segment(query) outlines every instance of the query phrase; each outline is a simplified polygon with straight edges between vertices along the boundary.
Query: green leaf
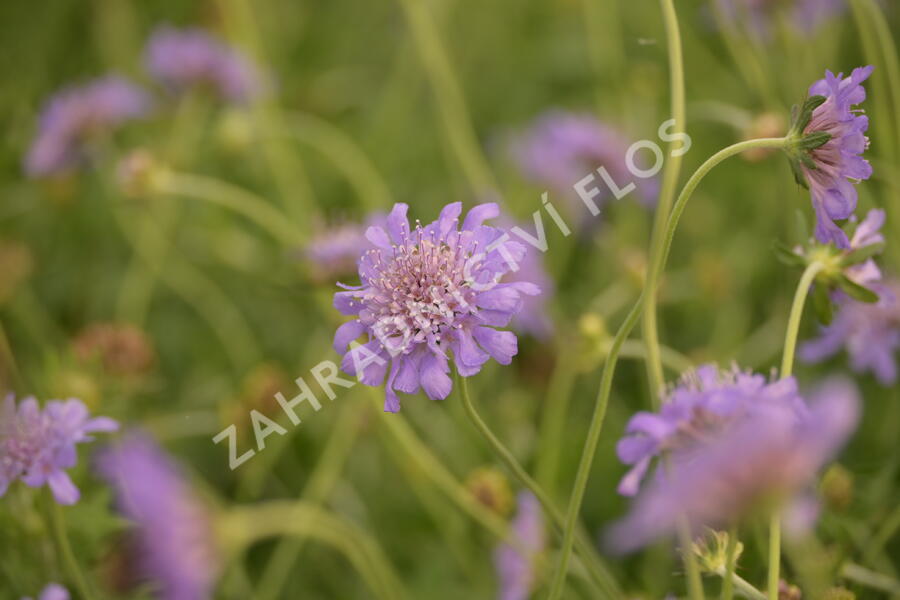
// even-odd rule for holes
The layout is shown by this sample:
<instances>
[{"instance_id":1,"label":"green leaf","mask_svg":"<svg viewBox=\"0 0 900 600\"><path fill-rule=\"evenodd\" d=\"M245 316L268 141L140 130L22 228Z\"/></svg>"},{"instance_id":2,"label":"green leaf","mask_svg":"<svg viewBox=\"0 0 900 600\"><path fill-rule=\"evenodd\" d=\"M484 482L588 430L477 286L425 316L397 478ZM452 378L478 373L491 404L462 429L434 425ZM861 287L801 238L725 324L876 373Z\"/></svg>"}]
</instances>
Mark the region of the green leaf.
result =
<instances>
[{"instance_id":1,"label":"green leaf","mask_svg":"<svg viewBox=\"0 0 900 600\"><path fill-rule=\"evenodd\" d=\"M816 132L803 136L797 143L797 147L803 150L808 151L820 147L826 143L832 138L832 134L822 131Z\"/></svg>"},{"instance_id":2,"label":"green leaf","mask_svg":"<svg viewBox=\"0 0 900 600\"><path fill-rule=\"evenodd\" d=\"M885 247L885 243L881 242L858 248L846 254L841 260L841 265L846 266L858 264L882 252Z\"/></svg>"},{"instance_id":3,"label":"green leaf","mask_svg":"<svg viewBox=\"0 0 900 600\"><path fill-rule=\"evenodd\" d=\"M837 280L838 287L852 298L859 301L869 303L874 303L879 300L879 296L871 290L854 282L844 275L841 275Z\"/></svg>"}]
</instances>

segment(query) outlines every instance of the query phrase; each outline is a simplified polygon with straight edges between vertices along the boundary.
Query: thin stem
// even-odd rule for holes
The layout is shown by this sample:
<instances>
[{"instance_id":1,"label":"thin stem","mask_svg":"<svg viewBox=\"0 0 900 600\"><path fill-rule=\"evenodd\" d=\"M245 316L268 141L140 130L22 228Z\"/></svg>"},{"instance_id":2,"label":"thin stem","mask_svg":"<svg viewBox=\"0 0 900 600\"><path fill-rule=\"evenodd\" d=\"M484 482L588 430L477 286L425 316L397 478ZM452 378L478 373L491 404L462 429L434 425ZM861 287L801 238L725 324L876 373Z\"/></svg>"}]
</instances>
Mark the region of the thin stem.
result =
<instances>
[{"instance_id":1,"label":"thin stem","mask_svg":"<svg viewBox=\"0 0 900 600\"><path fill-rule=\"evenodd\" d=\"M67 533L62 507L48 494L47 498L52 526L58 549L66 570L83 600L90 600L94 597L72 549Z\"/></svg>"},{"instance_id":2,"label":"thin stem","mask_svg":"<svg viewBox=\"0 0 900 600\"><path fill-rule=\"evenodd\" d=\"M900 596L900 581L892 577L876 572L854 563L845 563L840 571L840 575L844 578L864 586L882 591L893 596Z\"/></svg>"},{"instance_id":3,"label":"thin stem","mask_svg":"<svg viewBox=\"0 0 900 600\"><path fill-rule=\"evenodd\" d=\"M669 218L662 251L659 259L651 263L650 287L646 287L615 335L604 367L586 442L584 446L567 513L565 534L558 564L551 589L551 600L557 599L561 593L575 532L575 527L604 421L613 379L622 346L640 318L645 294L657 286L660 273L666 264L678 223L687 203L696 187L709 171L727 158L753 148L784 148L786 138L762 138L737 143L718 152L704 162L689 179L676 200Z\"/></svg>"},{"instance_id":4,"label":"thin stem","mask_svg":"<svg viewBox=\"0 0 900 600\"><path fill-rule=\"evenodd\" d=\"M462 91L455 77L447 54L440 41L439 31L430 15L427 3L420 0L399 0L404 10L408 23L431 85L449 143L473 192L478 196L498 189L495 179L488 166L487 161L481 149L468 113Z\"/></svg>"},{"instance_id":5,"label":"thin stem","mask_svg":"<svg viewBox=\"0 0 900 600\"><path fill-rule=\"evenodd\" d=\"M686 126L685 91L685 82L681 40L678 22L673 0L660 0L663 18L667 37L671 95L671 113L677 132L684 133ZM648 291L644 305L643 320L643 334L647 352L646 366L650 388L651 403L656 408L659 401L659 395L664 383L664 377L659 342L657 316L657 294L654 288ZM650 247L650 256L657 256L662 250L662 235L665 229L681 171L682 155L680 151L673 152L675 141L669 145L670 152L656 209ZM651 283L648 270L645 286L649 288Z\"/></svg>"},{"instance_id":6,"label":"thin stem","mask_svg":"<svg viewBox=\"0 0 900 600\"><path fill-rule=\"evenodd\" d=\"M456 380L461 392L464 407L468 417L476 428L488 442L494 452L521 483L532 492L557 526L561 530L564 523L564 515L555 505L552 500L538 483L529 475L512 454L490 429L480 416L472 403L467 384L466 378L457 375ZM586 566L592 574L592 579L607 593L612 593L616 591L617 587L611 576L592 555L592 546L579 536L576 540L575 544Z\"/></svg>"},{"instance_id":7,"label":"thin stem","mask_svg":"<svg viewBox=\"0 0 900 600\"><path fill-rule=\"evenodd\" d=\"M682 515L677 522L677 535L682 551L682 559L684 564L689 598L692 600L704 600L705 596L702 581L701 571L698 562L697 557L693 551L693 539L688 521Z\"/></svg>"},{"instance_id":8,"label":"thin stem","mask_svg":"<svg viewBox=\"0 0 900 600\"><path fill-rule=\"evenodd\" d=\"M733 525L728 533L728 539L726 549L726 557L725 572L722 585L721 600L732 600L734 592L734 575L736 567L737 531L737 527Z\"/></svg>"},{"instance_id":9,"label":"thin stem","mask_svg":"<svg viewBox=\"0 0 900 600\"><path fill-rule=\"evenodd\" d=\"M732 577L736 593L752 600L767 600L766 595L761 592L754 586L737 574L733 574Z\"/></svg>"},{"instance_id":10,"label":"thin stem","mask_svg":"<svg viewBox=\"0 0 900 600\"><path fill-rule=\"evenodd\" d=\"M302 242L304 235L283 213L252 192L226 182L211 177L182 173L168 173L161 179L159 190L167 194L196 199L226 208L251 220L285 246L295 246Z\"/></svg>"}]
</instances>

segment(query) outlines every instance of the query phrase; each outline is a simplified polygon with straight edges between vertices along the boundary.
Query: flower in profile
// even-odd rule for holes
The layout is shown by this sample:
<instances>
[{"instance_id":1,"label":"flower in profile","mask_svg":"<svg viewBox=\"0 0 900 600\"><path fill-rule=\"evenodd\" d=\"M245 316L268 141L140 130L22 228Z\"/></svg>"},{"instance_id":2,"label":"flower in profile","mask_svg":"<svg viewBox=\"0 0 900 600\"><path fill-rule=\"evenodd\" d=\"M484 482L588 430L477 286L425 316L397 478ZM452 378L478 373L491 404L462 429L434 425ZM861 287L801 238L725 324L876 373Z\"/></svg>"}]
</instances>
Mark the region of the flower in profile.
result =
<instances>
[{"instance_id":1,"label":"flower in profile","mask_svg":"<svg viewBox=\"0 0 900 600\"><path fill-rule=\"evenodd\" d=\"M84 144L90 137L107 133L126 122L147 114L151 104L147 95L137 86L120 77L110 76L83 85L66 88L51 98L42 111L39 121L38 131L25 158L24 169L30 177L42 177L57 174L77 167L84 157Z\"/></svg>"},{"instance_id":2,"label":"flower in profile","mask_svg":"<svg viewBox=\"0 0 900 600\"><path fill-rule=\"evenodd\" d=\"M857 194L854 183L869 178L872 172L870 164L861 156L868 146L869 140L864 134L868 127L868 118L853 107L865 100L866 92L862 84L871 74L873 66L855 68L848 78L826 71L826 77L809 86L809 97L801 109L789 135L796 141L788 151L798 182L810 189L812 201L817 220L815 231L816 238L823 243L832 243L845 250L850 244L848 237L834 221L850 218L857 205Z\"/></svg>"},{"instance_id":3,"label":"flower in profile","mask_svg":"<svg viewBox=\"0 0 900 600\"><path fill-rule=\"evenodd\" d=\"M138 569L140 578L149 580L155 589L157 597L167 600L202 600L211 597L218 569L210 515L192 491L178 467L150 438L138 433L131 433L118 444L106 449L97 459L97 469L116 491L118 508L123 515L134 522L133 538L134 560L130 562Z\"/></svg>"},{"instance_id":4,"label":"flower in profile","mask_svg":"<svg viewBox=\"0 0 900 600\"><path fill-rule=\"evenodd\" d=\"M512 144L512 154L524 174L531 179L563 195L573 204L572 213L587 216L587 210L575 193L574 186L588 175L595 174L598 168L605 167L612 179L622 189L629 183L634 182L638 196L644 204L653 205L659 187L655 179L643 179L635 177L629 170L626 163L626 157L630 143L622 133L587 114L572 113L556 110L546 113L538 118L529 130ZM612 197L612 191L597 177L597 189L607 194L593 199L598 205Z\"/></svg>"},{"instance_id":5,"label":"flower in profile","mask_svg":"<svg viewBox=\"0 0 900 600\"><path fill-rule=\"evenodd\" d=\"M18 404L13 396L9 394L0 405L0 496L4 495L9 485L17 479L31 487L48 485L58 504L69 505L76 503L80 497L80 492L66 472L77 464L76 444L92 441L91 433L116 431L118 427L117 422L105 417L90 418L87 408L81 401L74 399L48 401L42 410L35 397L27 397Z\"/></svg>"},{"instance_id":6,"label":"flower in profile","mask_svg":"<svg viewBox=\"0 0 900 600\"><path fill-rule=\"evenodd\" d=\"M461 377L475 375L490 358L508 365L517 351L517 337L511 332L494 329L506 326L523 305L522 296L539 294L539 286L529 282L501 281L524 256L526 249L501 229L484 225L485 220L499 216L499 207L493 202L472 207L460 227L461 202L447 205L434 223L409 229L406 204L397 203L383 226L370 226L365 235L373 246L361 257L358 268L361 284L335 294L334 305L342 314L356 317L338 328L333 347L344 355L341 368L367 385L380 386L387 376L385 411L396 412L401 408L397 391L412 394L421 388L430 399L446 399L452 388L449 363L451 356ZM365 334L367 343L355 346L352 342Z\"/></svg>"},{"instance_id":7,"label":"flower in profile","mask_svg":"<svg viewBox=\"0 0 900 600\"><path fill-rule=\"evenodd\" d=\"M136 376L147 372L155 362L155 353L151 342L143 331L131 324L103 323L95 323L88 326L75 337L72 343L73 350L77 358L82 362L98 361L107 372L117 375Z\"/></svg>"},{"instance_id":8,"label":"flower in profile","mask_svg":"<svg viewBox=\"0 0 900 600\"><path fill-rule=\"evenodd\" d=\"M518 506L517 513L512 523L511 531L520 541L522 547L518 549L505 543L496 549L494 556L494 563L500 582L498 600L527 600L534 586L536 575L535 563L538 556L544 549L546 545L544 523L540 504L531 492L523 491L518 495L517 502Z\"/></svg>"},{"instance_id":9,"label":"flower in profile","mask_svg":"<svg viewBox=\"0 0 900 600\"><path fill-rule=\"evenodd\" d=\"M50 583L41 591L37 599L38 600L69 600L70 596L65 587L55 583ZM24 598L21 600L32 600L29 598Z\"/></svg>"},{"instance_id":10,"label":"flower in profile","mask_svg":"<svg viewBox=\"0 0 900 600\"><path fill-rule=\"evenodd\" d=\"M622 462L632 467L620 482L618 490L621 495L635 496L653 460L665 452L678 456L687 456L730 427L735 423L771 406L782 407L799 419L805 411L805 406L798 392L796 382L793 377L772 381L761 375L736 369L720 370L716 365L708 364L684 375L680 383L665 395L659 413L639 412L628 423L625 436L617 444L617 453Z\"/></svg>"},{"instance_id":11,"label":"flower in profile","mask_svg":"<svg viewBox=\"0 0 900 600\"><path fill-rule=\"evenodd\" d=\"M244 104L264 91L264 78L255 65L243 54L200 29L194 28L179 29L169 26L162 26L153 31L145 51L145 60L149 73L166 87L178 94L197 87L210 89L226 101Z\"/></svg>"},{"instance_id":12,"label":"flower in profile","mask_svg":"<svg viewBox=\"0 0 900 600\"><path fill-rule=\"evenodd\" d=\"M608 530L607 542L614 551L630 552L674 530L679 519L684 518L695 532L702 526L717 528L726 527L754 513L756 509L769 510L783 505L793 518L785 521L790 531L809 526L815 512L808 494L817 473L843 445L855 429L859 415L859 397L853 385L843 380L828 380L815 395L816 399L801 416L791 404L766 402L689 451L672 450L669 468L646 487L636 500L629 514Z\"/></svg>"},{"instance_id":13,"label":"flower in profile","mask_svg":"<svg viewBox=\"0 0 900 600\"><path fill-rule=\"evenodd\" d=\"M898 379L897 353L900 348L900 283L892 281L870 285L880 298L874 303L863 302L845 295L838 298L838 310L831 324L822 327L819 338L804 343L800 348L799 355L802 360L813 363L822 361L836 354L842 349L847 349L852 369L857 372L872 372L882 385L893 385Z\"/></svg>"}]
</instances>

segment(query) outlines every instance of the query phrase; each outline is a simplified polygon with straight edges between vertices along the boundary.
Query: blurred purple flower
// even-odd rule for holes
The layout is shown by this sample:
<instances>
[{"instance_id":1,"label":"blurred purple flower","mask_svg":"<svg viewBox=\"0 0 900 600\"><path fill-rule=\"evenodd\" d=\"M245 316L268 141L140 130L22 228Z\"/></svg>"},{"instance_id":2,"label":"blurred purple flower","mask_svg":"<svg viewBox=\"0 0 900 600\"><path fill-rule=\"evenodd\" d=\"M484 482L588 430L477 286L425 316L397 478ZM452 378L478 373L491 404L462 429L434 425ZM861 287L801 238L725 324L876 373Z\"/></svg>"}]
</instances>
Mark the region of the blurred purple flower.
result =
<instances>
[{"instance_id":1,"label":"blurred purple flower","mask_svg":"<svg viewBox=\"0 0 900 600\"><path fill-rule=\"evenodd\" d=\"M605 167L616 184L623 189L628 183L635 182L637 195L645 205L653 206L659 188L656 178L642 179L631 174L626 164L626 155L631 142L620 132L589 115L556 110L545 113L537 119L529 130L514 142L512 148L513 155L524 175L562 195L573 205L572 213L580 215L590 215L572 187L591 173L595 175L597 188L606 194L593 198L599 207L613 195L596 173L597 168Z\"/></svg>"},{"instance_id":2,"label":"blurred purple flower","mask_svg":"<svg viewBox=\"0 0 900 600\"><path fill-rule=\"evenodd\" d=\"M13 396L9 394L0 406L0 496L4 495L9 485L18 478L32 488L48 484L58 504L69 505L76 503L80 497L79 491L65 470L74 467L77 461L76 444L91 441L90 433L115 431L118 427L117 422L105 417L89 418L88 410L81 401L74 399L64 401L48 400L42 411L34 397L27 397L17 406Z\"/></svg>"},{"instance_id":3,"label":"blurred purple flower","mask_svg":"<svg viewBox=\"0 0 900 600\"><path fill-rule=\"evenodd\" d=\"M83 142L92 135L107 132L127 121L145 115L150 107L150 99L139 87L119 77L109 76L83 85L66 88L51 98L45 106L40 116L38 131L24 160L24 169L29 176L38 177L51 175L76 167L83 157Z\"/></svg>"},{"instance_id":4,"label":"blurred purple flower","mask_svg":"<svg viewBox=\"0 0 900 600\"><path fill-rule=\"evenodd\" d=\"M849 354L852 368L857 372L871 371L882 385L892 385L899 379L896 355L900 347L900 283L892 281L868 286L879 295L878 303L866 303L841 295L838 300L839 309L832 323L822 328L820 337L803 344L799 351L800 358L807 362L819 362L835 355L844 347Z\"/></svg>"},{"instance_id":5,"label":"blurred purple flower","mask_svg":"<svg viewBox=\"0 0 900 600\"><path fill-rule=\"evenodd\" d=\"M67 590L61 585L54 583L50 583L42 590L37 600L70 600L70 596ZM29 598L24 598L21 600L32 600Z\"/></svg>"},{"instance_id":6,"label":"blurred purple flower","mask_svg":"<svg viewBox=\"0 0 900 600\"><path fill-rule=\"evenodd\" d=\"M511 326L515 331L532 336L541 340L547 340L553 333L553 324L549 314L547 304L554 291L554 282L545 268L541 250L522 240L523 245L526 249L525 255L517 265L517 270L509 272L505 278L505 282L529 282L537 285L542 292L537 295L522 297L522 308L512 319ZM501 228L509 233L512 239L519 240L518 236L511 232L512 228L517 226L530 235L536 235L532 228L524 224L517 224L506 218L502 218L497 222Z\"/></svg>"},{"instance_id":7,"label":"blurred purple flower","mask_svg":"<svg viewBox=\"0 0 900 600\"><path fill-rule=\"evenodd\" d=\"M517 496L518 510L511 527L511 532L521 541L522 549L527 551L529 555L524 555L511 545L504 544L497 548L494 554L494 564L500 580L498 600L527 600L535 583L535 558L544 550L546 542L543 517L540 504L532 493L524 491Z\"/></svg>"},{"instance_id":8,"label":"blurred purple flower","mask_svg":"<svg viewBox=\"0 0 900 600\"><path fill-rule=\"evenodd\" d=\"M736 422L771 406L782 407L794 413L798 420L806 411L793 377L772 381L759 374L741 371L735 368L725 371L709 363L684 376L679 384L667 394L658 413L640 412L633 416L626 428L626 434L617 444L617 454L622 462L633 466L619 484L618 493L631 497L636 494L653 458L664 452L686 457Z\"/></svg>"},{"instance_id":9,"label":"blurred purple flower","mask_svg":"<svg viewBox=\"0 0 900 600\"><path fill-rule=\"evenodd\" d=\"M886 215L883 209L871 209L862 222L857 225L849 244L849 251L858 250L873 245L885 243L885 239L880 230L884 226ZM871 257L862 262L846 268L845 273L851 280L860 285L867 286L880 280L882 276L880 269Z\"/></svg>"},{"instance_id":10,"label":"blurred purple flower","mask_svg":"<svg viewBox=\"0 0 900 600\"><path fill-rule=\"evenodd\" d=\"M194 28L179 29L169 26L161 26L154 31L149 40L145 52L145 61L150 74L173 92L182 92L194 87L208 87L229 102L244 103L264 92L264 78L256 66L243 54L200 29Z\"/></svg>"},{"instance_id":11,"label":"blurred purple flower","mask_svg":"<svg viewBox=\"0 0 900 600\"><path fill-rule=\"evenodd\" d=\"M366 250L372 248L372 243L366 239L366 230L371 226L383 226L387 217L382 213L375 213L363 224L348 222L335 226L323 228L313 236L302 250L302 254L317 281L334 280L357 271L358 262Z\"/></svg>"},{"instance_id":12,"label":"blurred purple flower","mask_svg":"<svg viewBox=\"0 0 900 600\"><path fill-rule=\"evenodd\" d=\"M705 444L694 449L688 456L673 451L670 468L651 483L637 499L629 514L607 531L607 543L616 552L630 552L674 530L678 519L684 517L695 531L703 526L722 528L748 515L757 507L770 507L773 501L788 507L787 515L803 514L803 523L788 523L789 529L809 524L808 490L817 472L843 445L857 426L860 398L851 383L841 380L829 380L818 392L807 413L799 419L795 407L774 403L767 403L733 423Z\"/></svg>"},{"instance_id":13,"label":"blurred purple flower","mask_svg":"<svg viewBox=\"0 0 900 600\"><path fill-rule=\"evenodd\" d=\"M746 21L751 29L758 34L768 37L775 25L779 10L783 10L789 21L797 29L803 33L809 35L830 18L840 15L846 10L846 0L795 0L787 2L779 2L771 0L717 0L725 17L730 21Z\"/></svg>"},{"instance_id":14,"label":"blurred purple flower","mask_svg":"<svg viewBox=\"0 0 900 600\"><path fill-rule=\"evenodd\" d=\"M861 155L868 146L869 140L864 134L868 127L868 117L851 108L864 101L867 93L861 83L867 79L873 70L872 66L855 68L849 77L843 78L841 72L837 76L826 70L826 77L809 87L809 96L822 96L827 99L812 112L812 118L802 133L806 135L821 132L829 133L831 137L825 144L809 151L808 155L814 164L814 169L801 162L800 167L810 187L812 202L817 217L816 238L823 243L833 242L838 248L848 248L850 244L847 236L834 221L851 217L857 205L857 193L853 182L870 178L872 167Z\"/></svg>"},{"instance_id":15,"label":"blurred purple flower","mask_svg":"<svg viewBox=\"0 0 900 600\"><path fill-rule=\"evenodd\" d=\"M367 385L380 386L387 376L385 412L397 412L401 408L397 391L413 394L421 387L430 399L445 399L452 389L448 351L452 352L458 374L465 377L475 375L490 358L507 365L518 351L515 333L493 329L508 325L512 317L522 310L522 295L540 294L539 286L529 282L499 282L522 259L527 249L521 244L513 241L500 229L483 225L484 220L500 216L497 203L480 204L471 209L460 227L461 202L445 206L436 222L410 230L406 204L396 204L387 218L384 226L370 226L365 236L374 246L359 259L360 286L343 286L347 291L335 293L334 306L343 314L357 317L337 328L333 347L344 355L341 368ZM365 334L367 343L351 347L352 342Z\"/></svg>"},{"instance_id":16,"label":"blurred purple flower","mask_svg":"<svg viewBox=\"0 0 900 600\"><path fill-rule=\"evenodd\" d=\"M194 495L179 468L150 438L133 432L119 443L106 449L97 459L98 472L116 489L118 509L135 524L136 563L141 575L155 583L158 597L164 600L199 600L211 598L218 568L210 517L202 504Z\"/></svg>"}]
</instances>

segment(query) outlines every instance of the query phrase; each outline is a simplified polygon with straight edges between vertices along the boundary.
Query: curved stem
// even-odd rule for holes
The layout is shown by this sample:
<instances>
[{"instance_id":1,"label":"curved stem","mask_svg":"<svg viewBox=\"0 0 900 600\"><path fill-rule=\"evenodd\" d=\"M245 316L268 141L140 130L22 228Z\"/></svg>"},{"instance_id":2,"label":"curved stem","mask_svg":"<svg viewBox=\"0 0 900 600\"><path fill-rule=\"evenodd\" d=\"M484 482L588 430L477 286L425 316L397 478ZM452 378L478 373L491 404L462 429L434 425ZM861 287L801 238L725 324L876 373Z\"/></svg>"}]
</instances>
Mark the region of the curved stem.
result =
<instances>
[{"instance_id":1,"label":"curved stem","mask_svg":"<svg viewBox=\"0 0 900 600\"><path fill-rule=\"evenodd\" d=\"M466 378L462 377L457 374L456 379L461 392L464 407L468 417L476 428L488 442L494 452L521 483L533 493L560 531L565 521L563 514L544 490L527 472L507 448L496 436L480 416L472 403L467 384ZM575 544L594 581L608 594L615 594L618 589L610 574L593 554L591 545L580 535L575 539Z\"/></svg>"},{"instance_id":2,"label":"curved stem","mask_svg":"<svg viewBox=\"0 0 900 600\"><path fill-rule=\"evenodd\" d=\"M86 579L80 568L68 538L62 507L52 498L48 495L50 518L58 549L69 576L73 582L83 600L90 600L94 597L90 590Z\"/></svg>"},{"instance_id":3,"label":"curved stem","mask_svg":"<svg viewBox=\"0 0 900 600\"><path fill-rule=\"evenodd\" d=\"M660 0L667 39L667 51L669 63L671 98L671 115L675 122L676 131L683 133L686 128L685 91L684 70L680 32L673 0ZM643 320L643 334L647 352L646 367L650 384L651 403L655 409L658 405L660 391L664 384L664 379L658 333L657 314L657 296L655 288L648 292L644 305ZM673 153L675 142L670 144L670 156L667 162L660 193L656 209L650 247L650 256L656 256L661 252L662 238L674 198L682 164L682 152ZM645 284L650 287L649 270Z\"/></svg>"},{"instance_id":4,"label":"curved stem","mask_svg":"<svg viewBox=\"0 0 900 600\"><path fill-rule=\"evenodd\" d=\"M655 291L660 273L666 264L677 225L688 201L699 183L711 169L729 157L751 148L784 148L786 138L762 138L737 143L718 152L704 162L689 179L676 200L669 218L662 248L659 258L651 262L649 282L615 335L604 368L592 418L572 492L567 515L565 533L558 565L552 585L550 598L554 600L560 595L571 550L577 520L606 412L613 378L622 346L641 316L643 301L649 289Z\"/></svg>"},{"instance_id":5,"label":"curved stem","mask_svg":"<svg viewBox=\"0 0 900 600\"><path fill-rule=\"evenodd\" d=\"M784 378L792 376L795 351L805 302L810 288L816 276L825 266L815 260L808 265L802 275L795 293L786 330L780 377ZM780 513L774 512L770 519L770 528L767 587L768 597L772 600L777 600L780 575L781 535Z\"/></svg>"},{"instance_id":6,"label":"curved stem","mask_svg":"<svg viewBox=\"0 0 900 600\"><path fill-rule=\"evenodd\" d=\"M285 246L295 246L302 242L304 235L282 212L251 192L231 184L209 177L184 173L167 173L160 183L160 192L197 199L229 209L253 221Z\"/></svg>"}]
</instances>

